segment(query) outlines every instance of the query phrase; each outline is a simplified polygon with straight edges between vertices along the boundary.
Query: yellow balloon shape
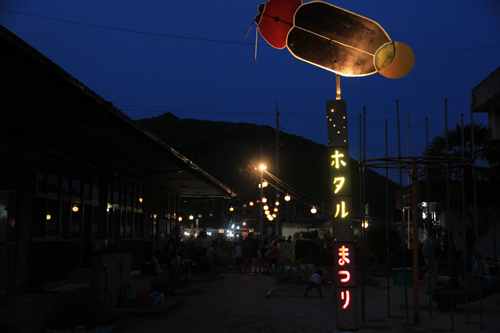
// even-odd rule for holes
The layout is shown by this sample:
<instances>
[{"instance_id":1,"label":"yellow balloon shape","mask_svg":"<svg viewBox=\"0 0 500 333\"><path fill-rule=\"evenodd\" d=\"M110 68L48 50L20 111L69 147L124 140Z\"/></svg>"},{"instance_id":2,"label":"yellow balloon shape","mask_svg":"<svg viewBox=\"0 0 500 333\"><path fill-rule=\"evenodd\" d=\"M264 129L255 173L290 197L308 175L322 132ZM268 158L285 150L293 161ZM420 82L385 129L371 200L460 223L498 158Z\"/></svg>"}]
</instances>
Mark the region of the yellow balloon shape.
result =
<instances>
[{"instance_id":1,"label":"yellow balloon shape","mask_svg":"<svg viewBox=\"0 0 500 333\"><path fill-rule=\"evenodd\" d=\"M382 45L377 51L374 58L374 63L375 67L379 72L382 75L388 78L396 79L401 78L408 74L413 68L415 61L414 53L408 45L400 42L392 42Z\"/></svg>"}]
</instances>

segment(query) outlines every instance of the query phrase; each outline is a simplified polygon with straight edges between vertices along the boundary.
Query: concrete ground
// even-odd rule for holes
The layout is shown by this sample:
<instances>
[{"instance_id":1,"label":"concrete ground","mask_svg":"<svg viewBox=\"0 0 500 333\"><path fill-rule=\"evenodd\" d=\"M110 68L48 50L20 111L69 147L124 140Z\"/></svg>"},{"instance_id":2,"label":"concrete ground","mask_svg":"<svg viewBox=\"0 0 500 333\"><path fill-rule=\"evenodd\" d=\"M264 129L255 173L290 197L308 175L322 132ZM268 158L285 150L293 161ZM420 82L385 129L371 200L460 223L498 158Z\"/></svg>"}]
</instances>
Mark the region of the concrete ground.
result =
<instances>
[{"instance_id":1,"label":"concrete ground","mask_svg":"<svg viewBox=\"0 0 500 333\"><path fill-rule=\"evenodd\" d=\"M305 284L277 283L273 276L232 273L226 273L221 280L193 282L197 287L195 292L183 295L167 297L166 309L151 317L135 315L133 309L125 312L117 326L116 332L207 332L211 331L226 332L331 332L336 331L335 314L335 307L332 303L330 289L325 287L323 291L324 298L319 298L314 288L307 298L303 296ZM389 289L387 289L385 278L380 278L378 286L367 286L365 290L365 319L362 318L361 299L358 299L360 332L500 332L500 303L490 302L491 295L482 300L482 316L479 302L470 303L467 309L465 305L458 305L452 316L450 312L441 312L434 303L429 306L429 298L424 292L424 282L419 282L420 292L419 323L414 323L413 296L413 287L407 286L407 291L409 310L405 308L405 287L393 284L391 279ZM25 294L11 297L9 302L0 305L0 326L10 308L10 323L19 328L20 332L42 332L42 322L43 316L51 306L54 296L49 294ZM132 281L133 293L148 288L151 277L137 276ZM389 290L389 311L388 308L388 292ZM361 290L357 296L361 298ZM408 312L409 320L405 319ZM483 323L481 328L481 316Z\"/></svg>"}]
</instances>

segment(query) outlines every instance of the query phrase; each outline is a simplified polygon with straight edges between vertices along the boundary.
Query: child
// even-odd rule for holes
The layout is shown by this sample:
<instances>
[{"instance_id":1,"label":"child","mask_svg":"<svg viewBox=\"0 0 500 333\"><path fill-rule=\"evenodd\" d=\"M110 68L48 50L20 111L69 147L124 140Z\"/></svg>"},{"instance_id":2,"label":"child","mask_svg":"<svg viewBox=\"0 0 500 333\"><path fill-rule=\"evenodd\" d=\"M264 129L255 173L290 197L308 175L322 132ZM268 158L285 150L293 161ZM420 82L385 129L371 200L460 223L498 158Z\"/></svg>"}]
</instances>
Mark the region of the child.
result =
<instances>
[{"instance_id":1,"label":"child","mask_svg":"<svg viewBox=\"0 0 500 333\"><path fill-rule=\"evenodd\" d=\"M317 291L319 295L319 298L323 298L322 293L322 278L323 274L322 270L319 270L311 276L309 280L309 283L305 291L304 296L304 297L308 297L308 292L312 290L312 288L316 288Z\"/></svg>"}]
</instances>

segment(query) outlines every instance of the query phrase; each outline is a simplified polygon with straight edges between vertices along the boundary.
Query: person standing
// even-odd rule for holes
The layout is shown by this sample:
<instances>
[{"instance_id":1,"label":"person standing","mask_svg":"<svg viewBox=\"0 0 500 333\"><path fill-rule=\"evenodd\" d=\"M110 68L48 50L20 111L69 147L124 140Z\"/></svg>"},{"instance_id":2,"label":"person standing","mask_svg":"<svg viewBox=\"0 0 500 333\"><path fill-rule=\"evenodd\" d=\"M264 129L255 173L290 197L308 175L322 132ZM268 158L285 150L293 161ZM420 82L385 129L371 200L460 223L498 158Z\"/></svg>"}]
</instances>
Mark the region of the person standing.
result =
<instances>
[{"instance_id":1,"label":"person standing","mask_svg":"<svg viewBox=\"0 0 500 333\"><path fill-rule=\"evenodd\" d=\"M269 264L271 251L271 247L269 245L267 240L265 240L261 248L260 247L261 256L261 260L263 272L264 273L268 274L269 272Z\"/></svg>"},{"instance_id":2,"label":"person standing","mask_svg":"<svg viewBox=\"0 0 500 333\"><path fill-rule=\"evenodd\" d=\"M278 247L278 243L275 239L272 244L271 255L269 266L270 267L272 271L271 273L277 273L278 267L278 262L280 250ZM273 266L274 264L274 268L273 270Z\"/></svg>"},{"instance_id":3,"label":"person standing","mask_svg":"<svg viewBox=\"0 0 500 333\"><path fill-rule=\"evenodd\" d=\"M235 247L235 264L239 273L243 273L242 267L243 261L243 255L242 246L241 246L243 242L240 239Z\"/></svg>"},{"instance_id":4,"label":"person standing","mask_svg":"<svg viewBox=\"0 0 500 333\"><path fill-rule=\"evenodd\" d=\"M434 231L430 229L430 232L423 245L422 252L424 257L428 272L427 282L426 287L426 294L429 294L436 288L438 279L438 268L436 255L435 250L434 235Z\"/></svg>"},{"instance_id":5,"label":"person standing","mask_svg":"<svg viewBox=\"0 0 500 333\"><path fill-rule=\"evenodd\" d=\"M481 254L474 254L472 258L473 262L472 269L472 278L473 284L475 284L479 283L484 279L482 262L482 258Z\"/></svg>"}]
</instances>

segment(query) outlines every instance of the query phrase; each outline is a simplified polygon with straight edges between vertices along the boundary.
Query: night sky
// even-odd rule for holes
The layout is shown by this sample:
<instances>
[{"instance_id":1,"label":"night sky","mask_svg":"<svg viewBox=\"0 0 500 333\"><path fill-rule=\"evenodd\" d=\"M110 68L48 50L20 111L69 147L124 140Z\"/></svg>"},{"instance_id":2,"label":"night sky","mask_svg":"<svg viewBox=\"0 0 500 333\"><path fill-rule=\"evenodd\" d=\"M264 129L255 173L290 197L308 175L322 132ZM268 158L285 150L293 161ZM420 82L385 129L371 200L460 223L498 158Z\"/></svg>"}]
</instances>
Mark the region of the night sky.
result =
<instances>
[{"instance_id":1,"label":"night sky","mask_svg":"<svg viewBox=\"0 0 500 333\"><path fill-rule=\"evenodd\" d=\"M262 1L208 1L204 0L180 1L63 1L59 0L41 1L0 1L0 23L80 81L133 119L148 118L171 112L181 118L253 123L276 127L276 103L281 113L280 124L284 132L299 135L322 144L327 144L325 103L336 97L335 74L298 60L287 51L271 48L259 35L257 60L254 59L255 24L246 39L244 38ZM383 27L392 39L409 45L415 53L415 66L409 75L397 80L385 78L379 74L354 78L341 77L342 98L347 100L351 157L359 158L359 116L366 106L367 138L367 158L385 157L385 119L389 119L390 156L397 156L397 124L396 100L399 100L402 154L407 155L408 115L410 124L410 155L421 155L425 146L425 118L429 120L429 137L444 133L444 99L448 100L448 124L450 128L461 122L461 113L465 114L466 123L470 122L471 90L500 65L500 2L496 0L348 1L341 0L330 3L376 21ZM477 113L475 119L486 124L486 115Z\"/></svg>"}]
</instances>

